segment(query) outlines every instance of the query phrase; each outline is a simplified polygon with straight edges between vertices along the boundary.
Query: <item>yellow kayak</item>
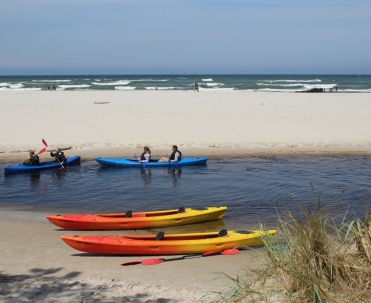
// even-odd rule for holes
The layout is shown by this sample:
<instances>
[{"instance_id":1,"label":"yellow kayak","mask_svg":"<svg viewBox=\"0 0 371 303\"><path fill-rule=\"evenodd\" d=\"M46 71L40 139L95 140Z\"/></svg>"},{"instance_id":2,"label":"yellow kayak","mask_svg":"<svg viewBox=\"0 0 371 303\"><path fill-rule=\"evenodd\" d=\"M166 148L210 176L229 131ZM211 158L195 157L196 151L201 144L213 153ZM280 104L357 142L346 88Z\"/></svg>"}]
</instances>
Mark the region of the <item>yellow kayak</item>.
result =
<instances>
[{"instance_id":1,"label":"yellow kayak","mask_svg":"<svg viewBox=\"0 0 371 303\"><path fill-rule=\"evenodd\" d=\"M145 229L162 227L166 227L197 223L222 219L227 208L226 206L222 206L218 207L208 207L201 209L186 208L182 207L178 209L153 211L147 212L135 212L127 211L126 213L112 214L71 214L49 215L45 217L54 224L62 228L77 230L109 230L132 229Z\"/></svg>"}]
</instances>

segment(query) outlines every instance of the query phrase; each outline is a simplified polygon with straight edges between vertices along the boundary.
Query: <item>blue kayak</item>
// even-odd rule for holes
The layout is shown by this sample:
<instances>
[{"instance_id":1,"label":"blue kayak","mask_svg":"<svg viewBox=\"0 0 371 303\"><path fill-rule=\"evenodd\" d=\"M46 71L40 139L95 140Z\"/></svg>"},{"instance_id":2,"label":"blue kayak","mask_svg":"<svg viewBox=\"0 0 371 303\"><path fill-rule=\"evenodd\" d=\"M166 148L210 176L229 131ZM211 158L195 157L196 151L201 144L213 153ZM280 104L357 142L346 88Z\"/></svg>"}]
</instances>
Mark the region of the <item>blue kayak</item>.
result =
<instances>
[{"instance_id":1,"label":"blue kayak","mask_svg":"<svg viewBox=\"0 0 371 303\"><path fill-rule=\"evenodd\" d=\"M152 159L148 162L139 162L135 159L121 158L96 158L95 160L102 165L110 166L129 167L136 167L140 168L145 167L177 167L193 165L206 165L208 158L184 158L177 162L158 162L158 159Z\"/></svg>"},{"instance_id":2,"label":"blue kayak","mask_svg":"<svg viewBox=\"0 0 371 303\"><path fill-rule=\"evenodd\" d=\"M30 172L48 169L59 168L61 167L60 163L56 161L50 161L46 162L41 162L40 165L27 165L21 164L17 165L9 166L5 168L5 172L6 174L11 173L26 172ZM80 156L75 156L66 159L67 165L75 164L79 164L80 162Z\"/></svg>"}]
</instances>

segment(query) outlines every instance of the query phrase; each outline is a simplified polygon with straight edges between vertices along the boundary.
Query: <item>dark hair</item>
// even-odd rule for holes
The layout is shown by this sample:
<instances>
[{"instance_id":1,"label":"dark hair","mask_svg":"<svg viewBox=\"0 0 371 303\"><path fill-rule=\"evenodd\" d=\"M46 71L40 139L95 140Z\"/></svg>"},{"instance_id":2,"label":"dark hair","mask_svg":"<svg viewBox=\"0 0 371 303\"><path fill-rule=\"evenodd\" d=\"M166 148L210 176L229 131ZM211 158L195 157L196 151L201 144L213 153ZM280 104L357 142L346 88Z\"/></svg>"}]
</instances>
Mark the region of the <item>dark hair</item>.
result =
<instances>
[{"instance_id":1,"label":"dark hair","mask_svg":"<svg viewBox=\"0 0 371 303\"><path fill-rule=\"evenodd\" d=\"M175 145L171 146L177 150L178 149L177 145Z\"/></svg>"}]
</instances>

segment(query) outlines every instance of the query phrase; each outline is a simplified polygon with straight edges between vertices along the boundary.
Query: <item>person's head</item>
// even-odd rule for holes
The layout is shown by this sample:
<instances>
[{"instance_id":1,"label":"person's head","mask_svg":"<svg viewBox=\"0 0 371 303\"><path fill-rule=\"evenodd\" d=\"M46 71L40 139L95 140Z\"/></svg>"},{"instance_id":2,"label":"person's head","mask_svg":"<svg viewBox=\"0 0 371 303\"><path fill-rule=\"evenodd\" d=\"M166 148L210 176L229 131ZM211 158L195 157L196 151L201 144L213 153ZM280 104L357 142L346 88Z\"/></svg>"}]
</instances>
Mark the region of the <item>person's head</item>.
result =
<instances>
[{"instance_id":1,"label":"person's head","mask_svg":"<svg viewBox=\"0 0 371 303\"><path fill-rule=\"evenodd\" d=\"M29 154L30 156L34 155L35 151L33 150L29 150Z\"/></svg>"},{"instance_id":2,"label":"person's head","mask_svg":"<svg viewBox=\"0 0 371 303\"><path fill-rule=\"evenodd\" d=\"M56 153L60 153L61 149L60 151L60 148L57 148L56 151Z\"/></svg>"},{"instance_id":3,"label":"person's head","mask_svg":"<svg viewBox=\"0 0 371 303\"><path fill-rule=\"evenodd\" d=\"M144 152L149 152L150 153L151 152L149 147L148 146L144 146Z\"/></svg>"},{"instance_id":4,"label":"person's head","mask_svg":"<svg viewBox=\"0 0 371 303\"><path fill-rule=\"evenodd\" d=\"M178 150L178 149L177 145L173 145L172 148L174 151Z\"/></svg>"}]
</instances>

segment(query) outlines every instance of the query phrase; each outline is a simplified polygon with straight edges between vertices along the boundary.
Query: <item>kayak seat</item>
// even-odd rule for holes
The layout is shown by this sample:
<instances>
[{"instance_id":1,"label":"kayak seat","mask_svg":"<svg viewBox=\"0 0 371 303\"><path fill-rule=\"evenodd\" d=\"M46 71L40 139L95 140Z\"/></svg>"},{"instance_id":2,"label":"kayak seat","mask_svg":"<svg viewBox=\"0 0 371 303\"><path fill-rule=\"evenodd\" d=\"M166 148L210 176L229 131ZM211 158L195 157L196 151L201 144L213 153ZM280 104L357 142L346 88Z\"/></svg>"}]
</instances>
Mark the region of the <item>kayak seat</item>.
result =
<instances>
[{"instance_id":1,"label":"kayak seat","mask_svg":"<svg viewBox=\"0 0 371 303\"><path fill-rule=\"evenodd\" d=\"M180 207L178 210L178 213L181 213L185 212L185 208L184 207Z\"/></svg>"},{"instance_id":2,"label":"kayak seat","mask_svg":"<svg viewBox=\"0 0 371 303\"><path fill-rule=\"evenodd\" d=\"M125 213L125 217L127 218L131 218L132 216L132 212L133 211L129 210Z\"/></svg>"},{"instance_id":3,"label":"kayak seat","mask_svg":"<svg viewBox=\"0 0 371 303\"><path fill-rule=\"evenodd\" d=\"M219 231L218 236L218 237L222 237L227 236L228 233L226 229L223 229Z\"/></svg>"},{"instance_id":4,"label":"kayak seat","mask_svg":"<svg viewBox=\"0 0 371 303\"><path fill-rule=\"evenodd\" d=\"M156 235L156 240L163 240L164 236L164 232L162 230L160 233L159 231Z\"/></svg>"}]
</instances>

